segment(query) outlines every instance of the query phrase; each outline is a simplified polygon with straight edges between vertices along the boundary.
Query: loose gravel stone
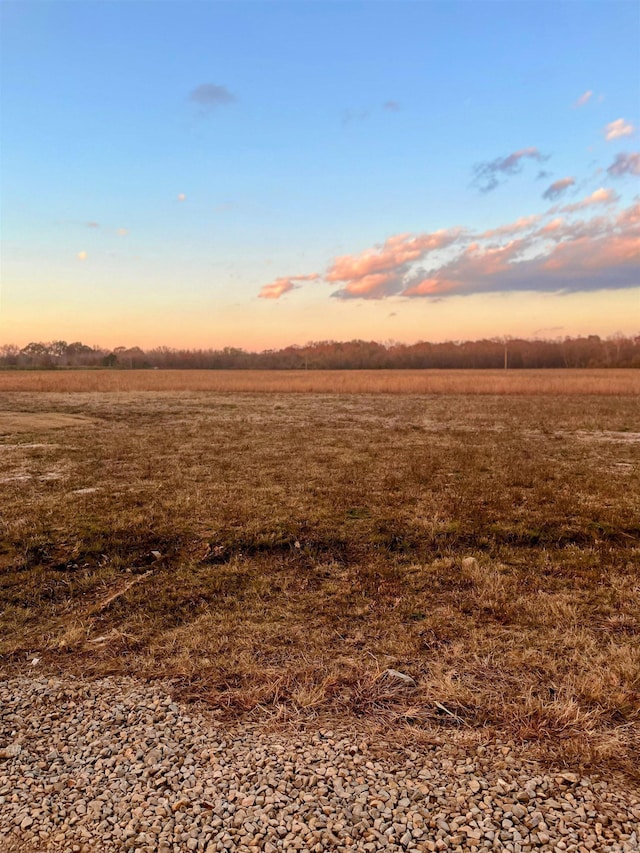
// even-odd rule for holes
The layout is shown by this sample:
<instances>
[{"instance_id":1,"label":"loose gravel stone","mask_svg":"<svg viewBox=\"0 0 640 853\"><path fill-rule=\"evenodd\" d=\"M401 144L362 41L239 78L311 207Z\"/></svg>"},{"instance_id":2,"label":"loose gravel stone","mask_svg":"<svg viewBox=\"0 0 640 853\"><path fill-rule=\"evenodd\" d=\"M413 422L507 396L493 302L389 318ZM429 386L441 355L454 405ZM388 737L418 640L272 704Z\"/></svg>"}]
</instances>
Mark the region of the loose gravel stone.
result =
<instances>
[{"instance_id":1,"label":"loose gravel stone","mask_svg":"<svg viewBox=\"0 0 640 853\"><path fill-rule=\"evenodd\" d=\"M224 726L203 712L174 702L163 685L148 686L124 679L88 682L24 677L0 682L0 850L22 850L34 853L109 853L116 850L143 853L298 851L302 853L393 851L464 851L505 850L514 853L561 851L568 853L637 853L640 849L640 801L638 794L612 782L565 771L555 773L521 757L511 743L472 748L459 743L454 732L446 742L413 750L396 748L361 731L267 732L256 725Z\"/></svg>"}]
</instances>

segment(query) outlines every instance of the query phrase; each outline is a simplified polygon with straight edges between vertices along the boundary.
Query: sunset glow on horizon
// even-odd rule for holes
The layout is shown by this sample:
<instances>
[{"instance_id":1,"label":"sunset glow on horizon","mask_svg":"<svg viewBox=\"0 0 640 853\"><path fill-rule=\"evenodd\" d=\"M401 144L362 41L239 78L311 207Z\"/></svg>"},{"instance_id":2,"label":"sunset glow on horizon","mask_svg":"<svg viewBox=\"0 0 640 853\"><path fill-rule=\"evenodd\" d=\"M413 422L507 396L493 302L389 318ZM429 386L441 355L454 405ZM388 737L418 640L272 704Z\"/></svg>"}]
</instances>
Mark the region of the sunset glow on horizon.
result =
<instances>
[{"instance_id":1,"label":"sunset glow on horizon","mask_svg":"<svg viewBox=\"0 0 640 853\"><path fill-rule=\"evenodd\" d=\"M523 3L259 2L42 3L27 1L3 3L2 268L0 344L63 339L107 346L268 349L315 340L442 341L498 337L551 337L640 333L640 170L639 11L628 2Z\"/></svg>"}]
</instances>

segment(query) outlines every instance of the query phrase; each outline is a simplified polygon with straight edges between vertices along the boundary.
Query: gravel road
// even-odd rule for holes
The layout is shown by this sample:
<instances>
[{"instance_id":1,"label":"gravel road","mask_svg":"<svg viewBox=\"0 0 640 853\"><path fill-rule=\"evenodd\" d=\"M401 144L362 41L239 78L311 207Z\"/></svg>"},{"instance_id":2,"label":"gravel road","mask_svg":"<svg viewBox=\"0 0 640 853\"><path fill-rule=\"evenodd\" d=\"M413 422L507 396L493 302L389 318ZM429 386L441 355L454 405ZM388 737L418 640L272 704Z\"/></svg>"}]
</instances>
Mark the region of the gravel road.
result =
<instances>
[{"instance_id":1,"label":"gravel road","mask_svg":"<svg viewBox=\"0 0 640 853\"><path fill-rule=\"evenodd\" d=\"M479 850L536 851L640 851L640 796L619 782L542 769L507 743L463 747L455 732L443 735L443 743L407 749L377 739L369 732L319 730L270 733L256 726L228 728L189 706L176 704L162 685L144 686L133 680L82 681L19 677L0 682L0 850L40 851L180 853L187 851L348 851L456 851Z\"/></svg>"}]
</instances>

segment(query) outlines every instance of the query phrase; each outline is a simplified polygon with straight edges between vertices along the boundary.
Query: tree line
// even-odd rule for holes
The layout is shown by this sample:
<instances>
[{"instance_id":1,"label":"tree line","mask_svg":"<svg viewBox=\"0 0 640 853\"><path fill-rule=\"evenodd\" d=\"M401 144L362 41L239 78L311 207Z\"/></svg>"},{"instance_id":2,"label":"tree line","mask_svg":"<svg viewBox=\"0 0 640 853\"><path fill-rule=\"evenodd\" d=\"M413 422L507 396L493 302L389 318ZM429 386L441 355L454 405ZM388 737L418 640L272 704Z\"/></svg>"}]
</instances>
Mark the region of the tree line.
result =
<instances>
[{"instance_id":1,"label":"tree line","mask_svg":"<svg viewBox=\"0 0 640 853\"><path fill-rule=\"evenodd\" d=\"M625 368L640 367L640 336L617 335L605 338L591 334L585 337L568 337L553 340L504 338L470 341L453 341L434 343L423 341L413 344L356 340L346 342L322 341L257 352L231 347L219 349L184 349L161 347L144 350L138 347L107 349L78 342L68 343L64 341L32 342L21 348L14 345L0 345L0 369L108 368L113 369L260 369L277 370L300 369L493 369L507 367L511 369L570 368Z\"/></svg>"}]
</instances>

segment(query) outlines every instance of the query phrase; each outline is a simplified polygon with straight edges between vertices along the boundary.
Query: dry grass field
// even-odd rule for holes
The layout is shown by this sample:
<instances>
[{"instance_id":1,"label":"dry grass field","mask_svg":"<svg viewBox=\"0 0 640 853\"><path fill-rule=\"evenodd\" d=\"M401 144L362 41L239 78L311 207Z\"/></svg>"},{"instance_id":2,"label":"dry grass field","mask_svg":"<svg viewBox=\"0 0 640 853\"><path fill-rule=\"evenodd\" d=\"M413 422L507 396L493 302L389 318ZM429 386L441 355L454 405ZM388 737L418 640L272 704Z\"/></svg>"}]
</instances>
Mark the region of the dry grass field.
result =
<instances>
[{"instance_id":1,"label":"dry grass field","mask_svg":"<svg viewBox=\"0 0 640 853\"><path fill-rule=\"evenodd\" d=\"M579 394L640 395L640 371L628 369L593 369L589 370L539 370L517 371L491 370L331 370L287 371L232 370L92 370L0 371L0 391L69 392L116 392L149 391L241 393L279 393L360 394L383 393L406 394L517 394L568 395Z\"/></svg>"},{"instance_id":2,"label":"dry grass field","mask_svg":"<svg viewBox=\"0 0 640 853\"><path fill-rule=\"evenodd\" d=\"M640 415L639 372L500 374L265 374L89 371L0 374L0 667L3 673L33 671L95 675L124 673L172 679L179 695L206 700L223 715L303 719L344 715L426 730L438 726L497 732L538 743L548 754L637 774L640 763ZM390 667L412 675L418 689L403 692L380 675Z\"/></svg>"}]
</instances>

